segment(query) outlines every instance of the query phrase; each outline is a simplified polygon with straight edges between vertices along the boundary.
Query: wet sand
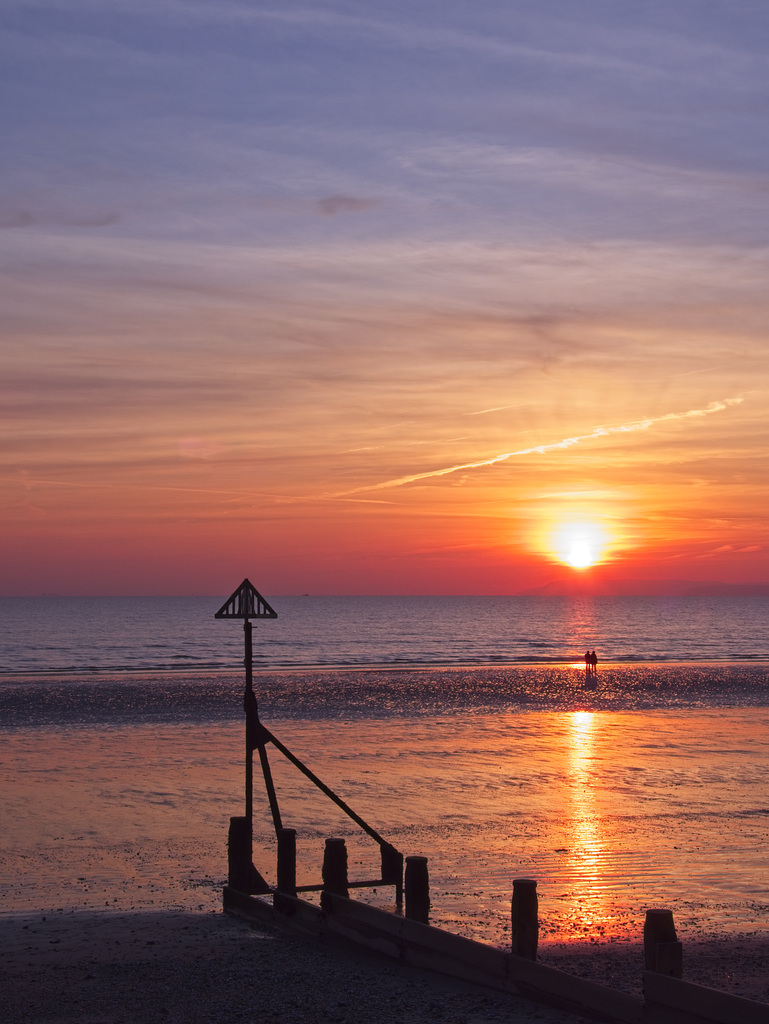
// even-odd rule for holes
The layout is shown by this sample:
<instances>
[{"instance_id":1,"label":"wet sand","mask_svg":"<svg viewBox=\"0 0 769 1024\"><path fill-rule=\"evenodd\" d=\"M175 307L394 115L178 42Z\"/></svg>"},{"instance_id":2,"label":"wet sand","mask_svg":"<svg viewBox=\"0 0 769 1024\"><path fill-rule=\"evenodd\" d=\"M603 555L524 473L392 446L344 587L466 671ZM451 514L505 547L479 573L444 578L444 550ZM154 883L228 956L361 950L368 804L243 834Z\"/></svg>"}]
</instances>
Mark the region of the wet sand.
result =
<instances>
[{"instance_id":1,"label":"wet sand","mask_svg":"<svg viewBox=\"0 0 769 1024\"><path fill-rule=\"evenodd\" d=\"M509 897L513 877L532 874L540 881L541 961L627 991L638 991L642 964L640 942L645 907L665 905L674 910L688 980L769 1002L769 883L766 872L769 717L764 708L699 712L589 712L438 716L394 721L270 722L277 735L404 852L429 855L435 924L504 948L509 938ZM220 914L229 815L242 813L242 727L241 723L12 730L4 733L0 788L0 918L4 970L15 1001L11 1021L226 1020L277 1018L296 1020L409 1020L403 1008L416 994L398 989L393 966L370 963L367 969L326 950L263 936ZM353 876L373 878L371 846L275 758L275 776L288 823L300 831L300 882L317 880L325 835L347 836ZM492 1004L467 1003L447 982L413 979L425 999L413 1019L523 1021ZM269 879L275 859L267 809L258 798L255 860ZM359 890L359 898L387 906L388 892ZM260 961L271 987L253 996ZM295 1001L288 1016L280 1008L286 989ZM235 1004L222 1002L221 978ZM440 1001L440 1012L428 1012L430 1000ZM397 990L397 1012L386 993Z\"/></svg>"},{"instance_id":2,"label":"wet sand","mask_svg":"<svg viewBox=\"0 0 769 1024\"><path fill-rule=\"evenodd\" d=\"M683 976L686 981L761 1002L769 1003L769 937L762 935L732 937L716 936L683 941ZM638 943L597 943L553 944L545 948L539 958L541 962L574 975L588 978L598 983L634 994L641 994L641 973L643 969L643 945Z\"/></svg>"}]
</instances>

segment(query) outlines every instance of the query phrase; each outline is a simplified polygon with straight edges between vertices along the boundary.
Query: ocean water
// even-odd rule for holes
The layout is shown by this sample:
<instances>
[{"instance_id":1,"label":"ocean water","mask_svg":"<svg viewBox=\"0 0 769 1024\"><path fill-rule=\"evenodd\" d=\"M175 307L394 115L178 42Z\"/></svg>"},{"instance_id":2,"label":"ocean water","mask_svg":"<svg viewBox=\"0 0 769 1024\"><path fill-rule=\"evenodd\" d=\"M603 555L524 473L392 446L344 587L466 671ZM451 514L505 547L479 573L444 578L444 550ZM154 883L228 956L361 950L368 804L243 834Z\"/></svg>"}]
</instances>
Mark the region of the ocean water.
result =
<instances>
[{"instance_id":1,"label":"ocean water","mask_svg":"<svg viewBox=\"0 0 769 1024\"><path fill-rule=\"evenodd\" d=\"M769 598L436 598L299 598L273 598L278 619L255 622L254 665L262 713L281 719L334 720L516 711L625 710L769 706ZM244 639L241 621L213 619L223 599L215 598L0 598L0 727L238 720L242 713ZM589 646L599 653L599 670L594 680L584 677L584 652Z\"/></svg>"},{"instance_id":2,"label":"ocean water","mask_svg":"<svg viewBox=\"0 0 769 1024\"><path fill-rule=\"evenodd\" d=\"M255 623L254 663L257 667L286 668L342 666L415 666L521 664L559 664L581 658L587 648L596 649L603 662L769 661L769 597L749 597L645 598L471 597L295 597L269 598L279 618ZM242 665L243 637L241 622L213 619L224 598L37 598L0 598L0 674L173 671L218 671Z\"/></svg>"}]
</instances>

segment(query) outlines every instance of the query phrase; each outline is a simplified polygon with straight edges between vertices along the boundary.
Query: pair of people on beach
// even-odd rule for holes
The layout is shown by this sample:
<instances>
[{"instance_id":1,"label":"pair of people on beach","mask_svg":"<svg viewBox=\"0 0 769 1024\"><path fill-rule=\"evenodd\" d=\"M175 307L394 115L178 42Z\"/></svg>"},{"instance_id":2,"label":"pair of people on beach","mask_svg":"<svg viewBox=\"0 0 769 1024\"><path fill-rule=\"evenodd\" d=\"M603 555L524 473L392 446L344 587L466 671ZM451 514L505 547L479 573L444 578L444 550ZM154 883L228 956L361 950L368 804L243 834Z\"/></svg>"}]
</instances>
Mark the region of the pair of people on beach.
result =
<instances>
[{"instance_id":1,"label":"pair of people on beach","mask_svg":"<svg viewBox=\"0 0 769 1024\"><path fill-rule=\"evenodd\" d=\"M587 674L596 673L597 671L597 658L595 650L591 651L587 650L585 656L585 666Z\"/></svg>"}]
</instances>

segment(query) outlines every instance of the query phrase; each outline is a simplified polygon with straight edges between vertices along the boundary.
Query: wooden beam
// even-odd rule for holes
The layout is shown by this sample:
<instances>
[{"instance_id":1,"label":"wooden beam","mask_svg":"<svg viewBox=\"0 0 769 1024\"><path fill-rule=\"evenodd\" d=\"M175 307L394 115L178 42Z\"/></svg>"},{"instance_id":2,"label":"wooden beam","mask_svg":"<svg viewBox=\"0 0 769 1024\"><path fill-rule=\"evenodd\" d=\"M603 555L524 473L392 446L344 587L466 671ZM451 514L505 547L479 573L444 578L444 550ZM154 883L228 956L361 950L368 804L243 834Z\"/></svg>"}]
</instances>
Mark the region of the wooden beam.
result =
<instances>
[{"instance_id":1,"label":"wooden beam","mask_svg":"<svg viewBox=\"0 0 769 1024\"><path fill-rule=\"evenodd\" d=\"M643 990L647 1013L644 1019L658 1024L769 1024L769 1005L740 997L664 975L654 971L644 971L643 976Z\"/></svg>"},{"instance_id":2,"label":"wooden beam","mask_svg":"<svg viewBox=\"0 0 769 1024\"><path fill-rule=\"evenodd\" d=\"M364 948L415 967L457 978L501 993L520 996L602 1020L624 1024L769 1024L769 1006L651 971L643 972L644 1000L524 958L344 897L328 894L325 910L298 898L276 892L273 903L226 887L223 896L225 911L269 927L323 941L338 941Z\"/></svg>"},{"instance_id":3,"label":"wooden beam","mask_svg":"<svg viewBox=\"0 0 769 1024\"><path fill-rule=\"evenodd\" d=\"M466 938L339 896L328 894L322 909L305 901L278 894L275 908L264 901L238 893L228 887L224 891L224 910L291 932L312 936L323 941L340 941L364 948L415 967L446 975L509 995L525 996L533 1000L620 1024L642 1024L642 1000Z\"/></svg>"}]
</instances>

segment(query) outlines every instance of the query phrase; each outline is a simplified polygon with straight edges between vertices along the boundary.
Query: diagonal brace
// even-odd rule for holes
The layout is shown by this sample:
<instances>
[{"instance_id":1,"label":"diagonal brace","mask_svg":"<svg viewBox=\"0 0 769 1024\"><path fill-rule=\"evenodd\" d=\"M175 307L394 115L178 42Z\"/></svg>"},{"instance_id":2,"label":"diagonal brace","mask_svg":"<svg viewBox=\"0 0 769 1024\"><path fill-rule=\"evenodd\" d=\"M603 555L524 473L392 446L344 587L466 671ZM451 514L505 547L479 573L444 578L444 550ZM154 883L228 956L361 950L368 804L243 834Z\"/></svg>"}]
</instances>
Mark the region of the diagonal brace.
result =
<instances>
[{"instance_id":1,"label":"diagonal brace","mask_svg":"<svg viewBox=\"0 0 769 1024\"><path fill-rule=\"evenodd\" d=\"M364 831L379 844L383 851L384 857L384 850L396 852L394 847L389 843L371 826L354 811L297 757L260 722L259 727L259 738L264 742L270 742L318 788Z\"/></svg>"}]
</instances>

